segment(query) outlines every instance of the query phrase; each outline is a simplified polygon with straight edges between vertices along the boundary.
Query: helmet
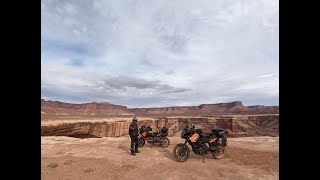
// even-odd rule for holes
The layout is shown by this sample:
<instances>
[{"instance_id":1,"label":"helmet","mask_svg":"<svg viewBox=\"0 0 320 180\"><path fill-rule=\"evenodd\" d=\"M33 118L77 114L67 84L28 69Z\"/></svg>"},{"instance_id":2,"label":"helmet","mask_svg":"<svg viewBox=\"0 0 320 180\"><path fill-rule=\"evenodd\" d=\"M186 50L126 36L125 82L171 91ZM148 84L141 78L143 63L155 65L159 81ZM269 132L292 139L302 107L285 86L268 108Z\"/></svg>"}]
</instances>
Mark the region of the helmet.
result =
<instances>
[{"instance_id":1,"label":"helmet","mask_svg":"<svg viewBox=\"0 0 320 180\"><path fill-rule=\"evenodd\" d=\"M136 115L132 120L132 122L136 121L137 123L137 120Z\"/></svg>"}]
</instances>

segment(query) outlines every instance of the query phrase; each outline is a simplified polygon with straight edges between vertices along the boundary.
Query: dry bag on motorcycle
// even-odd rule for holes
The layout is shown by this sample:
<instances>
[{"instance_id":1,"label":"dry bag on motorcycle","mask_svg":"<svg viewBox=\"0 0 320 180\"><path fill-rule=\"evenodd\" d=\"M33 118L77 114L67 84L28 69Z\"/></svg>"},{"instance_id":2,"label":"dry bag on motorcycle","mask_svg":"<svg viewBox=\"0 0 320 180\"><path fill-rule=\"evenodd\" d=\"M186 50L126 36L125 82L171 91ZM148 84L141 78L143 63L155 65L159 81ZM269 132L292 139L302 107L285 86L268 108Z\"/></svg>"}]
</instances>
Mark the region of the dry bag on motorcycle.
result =
<instances>
[{"instance_id":1,"label":"dry bag on motorcycle","mask_svg":"<svg viewBox=\"0 0 320 180\"><path fill-rule=\"evenodd\" d=\"M162 132L160 133L164 136L167 136L168 134L168 128L164 127L160 130Z\"/></svg>"}]
</instances>

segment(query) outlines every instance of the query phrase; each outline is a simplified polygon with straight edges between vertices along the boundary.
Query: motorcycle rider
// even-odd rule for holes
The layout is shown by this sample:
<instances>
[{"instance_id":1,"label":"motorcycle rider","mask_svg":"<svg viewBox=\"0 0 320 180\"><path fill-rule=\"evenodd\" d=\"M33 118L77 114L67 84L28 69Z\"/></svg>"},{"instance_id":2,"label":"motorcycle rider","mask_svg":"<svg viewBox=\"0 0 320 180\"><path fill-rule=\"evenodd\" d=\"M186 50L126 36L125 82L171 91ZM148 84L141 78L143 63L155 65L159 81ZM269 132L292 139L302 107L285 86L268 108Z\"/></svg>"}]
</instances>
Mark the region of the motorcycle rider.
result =
<instances>
[{"instance_id":1,"label":"motorcycle rider","mask_svg":"<svg viewBox=\"0 0 320 180\"><path fill-rule=\"evenodd\" d=\"M138 128L136 115L132 120L132 122L129 127L129 133L131 140L131 155L137 155L134 153L138 153L141 151L138 151Z\"/></svg>"}]
</instances>

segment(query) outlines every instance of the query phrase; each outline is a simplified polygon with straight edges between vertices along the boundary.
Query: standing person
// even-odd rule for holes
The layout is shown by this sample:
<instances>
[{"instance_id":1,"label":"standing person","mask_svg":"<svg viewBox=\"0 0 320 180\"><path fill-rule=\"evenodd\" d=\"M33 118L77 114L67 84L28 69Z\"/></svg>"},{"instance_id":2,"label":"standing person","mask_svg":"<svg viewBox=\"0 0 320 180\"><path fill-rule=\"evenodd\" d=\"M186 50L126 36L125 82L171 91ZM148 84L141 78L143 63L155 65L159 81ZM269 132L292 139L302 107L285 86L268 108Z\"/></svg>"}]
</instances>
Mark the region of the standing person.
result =
<instances>
[{"instance_id":1,"label":"standing person","mask_svg":"<svg viewBox=\"0 0 320 180\"><path fill-rule=\"evenodd\" d=\"M138 151L138 130L137 119L138 118L134 117L131 124L130 123L129 129L129 133L131 140L131 155L137 155L134 153L138 153L141 151Z\"/></svg>"}]
</instances>

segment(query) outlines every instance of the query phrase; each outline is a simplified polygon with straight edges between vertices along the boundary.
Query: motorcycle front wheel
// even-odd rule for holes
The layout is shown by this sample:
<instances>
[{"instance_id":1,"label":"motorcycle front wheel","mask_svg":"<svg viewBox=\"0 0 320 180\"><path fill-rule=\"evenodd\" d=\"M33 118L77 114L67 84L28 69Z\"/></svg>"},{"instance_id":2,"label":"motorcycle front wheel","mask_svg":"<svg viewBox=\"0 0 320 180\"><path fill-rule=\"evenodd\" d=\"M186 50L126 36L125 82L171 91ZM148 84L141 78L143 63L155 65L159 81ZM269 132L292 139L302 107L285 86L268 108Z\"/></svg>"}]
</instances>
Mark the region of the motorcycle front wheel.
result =
<instances>
[{"instance_id":1,"label":"motorcycle front wheel","mask_svg":"<svg viewBox=\"0 0 320 180\"><path fill-rule=\"evenodd\" d=\"M145 144L145 140L141 137L139 137L138 142L138 147L143 147Z\"/></svg>"},{"instance_id":2,"label":"motorcycle front wheel","mask_svg":"<svg viewBox=\"0 0 320 180\"><path fill-rule=\"evenodd\" d=\"M176 160L180 162L184 162L188 160L190 152L189 148L186 145L182 144L178 144L174 147L173 151L173 155Z\"/></svg>"}]
</instances>

